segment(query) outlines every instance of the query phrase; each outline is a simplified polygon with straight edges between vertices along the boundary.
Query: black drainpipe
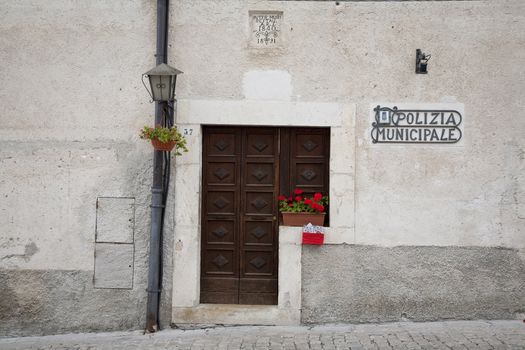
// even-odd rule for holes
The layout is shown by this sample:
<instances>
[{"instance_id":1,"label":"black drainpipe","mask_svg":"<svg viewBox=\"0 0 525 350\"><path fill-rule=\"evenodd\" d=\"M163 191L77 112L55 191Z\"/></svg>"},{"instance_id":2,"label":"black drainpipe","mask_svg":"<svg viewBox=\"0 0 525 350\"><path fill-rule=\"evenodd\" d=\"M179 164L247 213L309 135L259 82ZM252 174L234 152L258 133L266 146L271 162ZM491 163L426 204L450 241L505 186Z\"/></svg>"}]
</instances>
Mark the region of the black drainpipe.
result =
<instances>
[{"instance_id":1,"label":"black drainpipe","mask_svg":"<svg viewBox=\"0 0 525 350\"><path fill-rule=\"evenodd\" d=\"M165 159L162 151L154 151L153 166L152 200L151 209L151 225L150 248L148 277L146 325L146 332L155 332L158 328L159 302L161 287L160 281L161 261L161 248L162 232L165 203L164 195L166 190L163 188L164 176L163 171L168 164L164 162ZM157 0L157 33L156 56L156 64L167 63L167 47L169 4L169 0ZM155 117L155 125L165 125L164 116L168 114L168 102L156 102Z\"/></svg>"}]
</instances>

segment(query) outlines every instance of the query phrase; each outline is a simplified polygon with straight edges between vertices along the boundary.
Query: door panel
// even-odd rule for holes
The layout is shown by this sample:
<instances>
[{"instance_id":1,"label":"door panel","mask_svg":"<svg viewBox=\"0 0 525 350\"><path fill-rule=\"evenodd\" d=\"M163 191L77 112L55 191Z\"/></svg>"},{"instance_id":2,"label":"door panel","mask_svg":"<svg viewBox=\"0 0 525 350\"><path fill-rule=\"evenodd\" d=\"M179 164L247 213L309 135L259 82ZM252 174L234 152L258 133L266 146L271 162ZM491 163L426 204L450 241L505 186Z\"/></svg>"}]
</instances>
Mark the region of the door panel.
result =
<instances>
[{"instance_id":1,"label":"door panel","mask_svg":"<svg viewBox=\"0 0 525 350\"><path fill-rule=\"evenodd\" d=\"M256 302L260 304L277 304L277 260L278 246L276 237L277 227L277 215L278 177L278 134L278 128L245 128L243 132L244 150L241 161L244 167L242 174L241 195L241 201L243 205L241 212L241 233L240 248L241 252L240 271L240 288L239 303L243 304ZM252 288L247 288L248 284Z\"/></svg>"},{"instance_id":2,"label":"door panel","mask_svg":"<svg viewBox=\"0 0 525 350\"><path fill-rule=\"evenodd\" d=\"M269 246L273 245L274 239L273 220L266 220L262 221L258 220L257 221L248 219L246 220L244 225L245 229L243 233L244 233L244 242L246 246L253 245L260 245Z\"/></svg>"},{"instance_id":3,"label":"door panel","mask_svg":"<svg viewBox=\"0 0 525 350\"><path fill-rule=\"evenodd\" d=\"M329 143L330 141L329 129L317 128L294 128L290 130L290 178L290 184L292 189L297 188L301 188L307 196L311 196L316 192L322 192L327 195L329 186L328 179L328 167L330 147Z\"/></svg>"},{"instance_id":4,"label":"door panel","mask_svg":"<svg viewBox=\"0 0 525 350\"><path fill-rule=\"evenodd\" d=\"M201 281L201 303L226 304L239 304L239 278L203 278Z\"/></svg>"},{"instance_id":5,"label":"door panel","mask_svg":"<svg viewBox=\"0 0 525 350\"><path fill-rule=\"evenodd\" d=\"M205 148L208 156L231 156L235 157L238 153L238 149L237 145L239 140L236 140L238 131L232 128L224 129L215 133L211 132L207 140Z\"/></svg>"},{"instance_id":6,"label":"door panel","mask_svg":"<svg viewBox=\"0 0 525 350\"><path fill-rule=\"evenodd\" d=\"M205 230L206 244L221 244L234 247L236 241L235 222L233 218L231 219L208 219L205 226Z\"/></svg>"},{"instance_id":7,"label":"door panel","mask_svg":"<svg viewBox=\"0 0 525 350\"><path fill-rule=\"evenodd\" d=\"M279 161L279 128L245 128L243 132L244 150L241 161L244 166L242 174L241 193L241 200L243 204L243 209L241 213L241 240L240 244L241 254L239 304L257 303L262 304L277 304L277 258L278 254L276 233L277 229L277 199L279 186L277 177Z\"/></svg>"},{"instance_id":8,"label":"door panel","mask_svg":"<svg viewBox=\"0 0 525 350\"><path fill-rule=\"evenodd\" d=\"M252 162L248 161L246 164L246 170L247 174L246 183L248 185L254 186L263 185L273 185L275 177L274 167L274 163Z\"/></svg>"},{"instance_id":9,"label":"door panel","mask_svg":"<svg viewBox=\"0 0 525 350\"><path fill-rule=\"evenodd\" d=\"M274 158L276 154L277 143L276 142L275 136L277 129L253 128L245 129L245 136L244 140L245 148L244 156L247 158L254 157Z\"/></svg>"},{"instance_id":10,"label":"door panel","mask_svg":"<svg viewBox=\"0 0 525 350\"><path fill-rule=\"evenodd\" d=\"M239 185L240 167L240 130L233 128L208 128L206 135L203 140L203 185L201 266L201 303L238 303L239 275L239 251L238 247L239 229L238 211L240 207Z\"/></svg>"},{"instance_id":11,"label":"door panel","mask_svg":"<svg viewBox=\"0 0 525 350\"><path fill-rule=\"evenodd\" d=\"M224 214L235 215L236 211L236 195L235 191L214 191L210 190L208 193L207 210L207 214Z\"/></svg>"},{"instance_id":12,"label":"door panel","mask_svg":"<svg viewBox=\"0 0 525 350\"><path fill-rule=\"evenodd\" d=\"M325 140L324 136L322 132L318 133L313 133L311 129L294 129L293 132L295 139L293 143L295 144L295 153L297 157L303 157L314 158L314 157L322 159L324 158L325 144ZM325 131L321 129L319 130Z\"/></svg>"},{"instance_id":13,"label":"door panel","mask_svg":"<svg viewBox=\"0 0 525 350\"><path fill-rule=\"evenodd\" d=\"M205 127L203 141L204 150L203 159L203 204L201 266L201 303L228 303L277 304L277 275L276 202L278 186L278 128L241 128Z\"/></svg>"},{"instance_id":14,"label":"door panel","mask_svg":"<svg viewBox=\"0 0 525 350\"><path fill-rule=\"evenodd\" d=\"M206 177L208 185L233 185L237 182L236 175L236 162L209 162L207 168L207 172Z\"/></svg>"},{"instance_id":15,"label":"door panel","mask_svg":"<svg viewBox=\"0 0 525 350\"><path fill-rule=\"evenodd\" d=\"M324 163L315 163L311 161L303 163L299 160L295 162L295 168L296 174L295 183L297 187L305 188L314 187L323 187L324 181Z\"/></svg>"},{"instance_id":16,"label":"door panel","mask_svg":"<svg viewBox=\"0 0 525 350\"><path fill-rule=\"evenodd\" d=\"M263 192L261 191L244 191L245 204L244 213L247 215L257 215L261 216L268 215L273 215L275 203L274 198L274 192L272 188L272 191Z\"/></svg>"}]
</instances>

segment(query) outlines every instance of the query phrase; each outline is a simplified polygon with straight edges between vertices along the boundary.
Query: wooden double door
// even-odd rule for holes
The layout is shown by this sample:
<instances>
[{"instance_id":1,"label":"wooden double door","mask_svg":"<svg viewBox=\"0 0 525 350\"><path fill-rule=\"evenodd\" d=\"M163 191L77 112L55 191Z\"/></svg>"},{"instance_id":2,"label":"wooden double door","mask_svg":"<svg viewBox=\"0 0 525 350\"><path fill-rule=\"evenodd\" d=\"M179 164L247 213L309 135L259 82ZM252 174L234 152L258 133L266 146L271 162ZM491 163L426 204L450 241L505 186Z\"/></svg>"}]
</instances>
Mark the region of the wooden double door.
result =
<instances>
[{"instance_id":1,"label":"wooden double door","mask_svg":"<svg viewBox=\"0 0 525 350\"><path fill-rule=\"evenodd\" d=\"M203 181L201 275L201 303L239 304L277 304L278 290L278 213L277 198L280 193L289 193L294 187L299 187L310 193L328 190L329 129L296 128L203 127Z\"/></svg>"}]
</instances>

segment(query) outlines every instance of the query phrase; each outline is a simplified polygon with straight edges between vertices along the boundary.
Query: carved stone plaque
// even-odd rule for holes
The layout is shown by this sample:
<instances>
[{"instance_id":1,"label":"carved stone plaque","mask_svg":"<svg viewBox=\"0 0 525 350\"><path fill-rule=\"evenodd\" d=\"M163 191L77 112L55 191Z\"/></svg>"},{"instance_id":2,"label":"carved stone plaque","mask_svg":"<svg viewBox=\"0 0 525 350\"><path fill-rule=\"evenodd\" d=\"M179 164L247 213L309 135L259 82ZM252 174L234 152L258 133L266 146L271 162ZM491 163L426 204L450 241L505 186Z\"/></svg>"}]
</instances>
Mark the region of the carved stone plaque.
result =
<instances>
[{"instance_id":1,"label":"carved stone plaque","mask_svg":"<svg viewBox=\"0 0 525 350\"><path fill-rule=\"evenodd\" d=\"M270 11L252 11L249 13L250 19L250 46L255 47L266 48L277 47L282 44L281 29L283 14L282 12Z\"/></svg>"}]
</instances>

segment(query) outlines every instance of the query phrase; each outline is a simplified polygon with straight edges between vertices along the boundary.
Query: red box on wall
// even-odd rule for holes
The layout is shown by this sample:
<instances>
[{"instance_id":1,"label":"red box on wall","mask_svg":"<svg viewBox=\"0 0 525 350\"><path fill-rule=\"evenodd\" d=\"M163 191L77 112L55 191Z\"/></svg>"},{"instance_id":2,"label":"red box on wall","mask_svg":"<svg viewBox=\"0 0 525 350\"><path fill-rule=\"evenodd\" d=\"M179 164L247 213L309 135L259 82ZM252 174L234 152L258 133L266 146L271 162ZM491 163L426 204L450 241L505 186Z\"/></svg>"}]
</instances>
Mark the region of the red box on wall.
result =
<instances>
[{"instance_id":1,"label":"red box on wall","mask_svg":"<svg viewBox=\"0 0 525 350\"><path fill-rule=\"evenodd\" d=\"M313 233L303 232L302 235L302 244L305 245L323 245L324 243L324 234L322 233Z\"/></svg>"}]
</instances>

